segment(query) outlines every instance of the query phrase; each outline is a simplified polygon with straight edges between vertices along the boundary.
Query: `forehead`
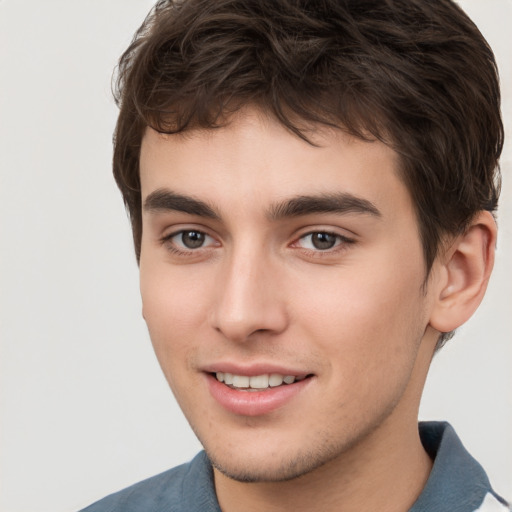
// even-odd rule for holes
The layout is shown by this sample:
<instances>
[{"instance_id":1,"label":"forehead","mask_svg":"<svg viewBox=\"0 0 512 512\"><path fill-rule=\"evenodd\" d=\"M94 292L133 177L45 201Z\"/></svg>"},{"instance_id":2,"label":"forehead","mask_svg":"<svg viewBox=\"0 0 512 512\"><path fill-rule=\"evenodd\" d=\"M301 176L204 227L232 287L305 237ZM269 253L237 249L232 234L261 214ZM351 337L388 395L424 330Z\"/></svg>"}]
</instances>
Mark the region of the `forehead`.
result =
<instances>
[{"instance_id":1,"label":"forehead","mask_svg":"<svg viewBox=\"0 0 512 512\"><path fill-rule=\"evenodd\" d=\"M165 135L148 128L142 140L140 167L143 200L155 190L167 188L181 194L192 195L226 208L247 208L286 199L291 196L318 194L345 193L354 195L375 203L382 203L384 210L396 208L411 210L410 195L399 177L399 156L391 148L379 141L363 141L338 129L316 126L306 134L312 143L307 142L289 131L277 121L255 109L247 109L230 119L224 127L216 129L193 129L181 134Z\"/></svg>"}]
</instances>

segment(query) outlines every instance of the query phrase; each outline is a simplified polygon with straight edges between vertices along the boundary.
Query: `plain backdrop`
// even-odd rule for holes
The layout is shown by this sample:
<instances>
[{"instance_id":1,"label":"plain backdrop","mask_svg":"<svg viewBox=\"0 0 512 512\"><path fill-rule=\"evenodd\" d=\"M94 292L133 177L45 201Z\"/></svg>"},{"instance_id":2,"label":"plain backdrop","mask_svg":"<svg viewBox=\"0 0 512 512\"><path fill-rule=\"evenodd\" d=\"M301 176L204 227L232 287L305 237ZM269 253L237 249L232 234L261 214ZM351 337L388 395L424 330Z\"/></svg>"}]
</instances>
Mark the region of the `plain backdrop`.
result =
<instances>
[{"instance_id":1,"label":"plain backdrop","mask_svg":"<svg viewBox=\"0 0 512 512\"><path fill-rule=\"evenodd\" d=\"M110 91L111 74L117 60L152 4L150 0L0 0L0 318L1 340L0 367L0 472L0 512L60 512L76 510L103 496L191 458L200 448L174 401L154 357L141 315L137 272L126 214L111 174L111 137L117 113ZM450 420L473 455L485 466L497 490L512 498L512 268L512 148L509 140L502 162L504 179L496 269L487 296L479 312L435 358L421 407L421 418ZM494 48L500 65L504 98L503 110L508 132L512 132L512 2L508 0L466 0L461 2Z\"/></svg>"}]
</instances>

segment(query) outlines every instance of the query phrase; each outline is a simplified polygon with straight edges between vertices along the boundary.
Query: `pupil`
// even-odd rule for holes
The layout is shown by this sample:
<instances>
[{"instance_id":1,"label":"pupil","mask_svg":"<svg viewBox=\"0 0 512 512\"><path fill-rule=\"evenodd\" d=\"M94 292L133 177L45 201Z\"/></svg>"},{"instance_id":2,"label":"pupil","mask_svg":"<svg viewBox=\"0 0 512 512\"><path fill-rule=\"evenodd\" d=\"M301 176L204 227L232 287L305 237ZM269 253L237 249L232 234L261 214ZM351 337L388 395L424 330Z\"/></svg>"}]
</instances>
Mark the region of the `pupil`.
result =
<instances>
[{"instance_id":1,"label":"pupil","mask_svg":"<svg viewBox=\"0 0 512 512\"><path fill-rule=\"evenodd\" d=\"M312 236L312 244L316 249L325 250L332 248L336 242L336 236L328 233L314 233Z\"/></svg>"},{"instance_id":2,"label":"pupil","mask_svg":"<svg viewBox=\"0 0 512 512\"><path fill-rule=\"evenodd\" d=\"M195 231L191 231L182 233L182 242L186 247L191 249L200 247L203 245L205 237L204 233L199 232Z\"/></svg>"}]
</instances>

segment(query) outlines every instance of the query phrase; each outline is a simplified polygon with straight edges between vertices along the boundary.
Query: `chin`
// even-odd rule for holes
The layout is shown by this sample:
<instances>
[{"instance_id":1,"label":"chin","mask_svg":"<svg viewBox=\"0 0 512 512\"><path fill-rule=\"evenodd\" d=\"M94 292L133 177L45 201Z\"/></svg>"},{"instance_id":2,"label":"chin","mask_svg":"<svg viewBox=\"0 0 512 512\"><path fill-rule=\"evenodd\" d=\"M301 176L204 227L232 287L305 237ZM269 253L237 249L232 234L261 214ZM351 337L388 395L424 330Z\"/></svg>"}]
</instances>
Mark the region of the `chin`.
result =
<instances>
[{"instance_id":1,"label":"chin","mask_svg":"<svg viewBox=\"0 0 512 512\"><path fill-rule=\"evenodd\" d=\"M300 429L300 435L293 435L293 424L278 435L270 429L263 432L258 432L250 428L241 436L232 433L225 438L220 431L214 437L211 429L206 436L201 436L194 430L202 444L213 467L225 476L237 482L259 483L284 482L300 478L318 471L343 465L343 459L352 459L359 447L372 437L392 411L394 407L390 406L381 411L379 416L351 422L340 418L337 429L329 428L318 429L310 428ZM345 423L345 429L339 426Z\"/></svg>"},{"instance_id":2,"label":"chin","mask_svg":"<svg viewBox=\"0 0 512 512\"><path fill-rule=\"evenodd\" d=\"M212 449L208 445L202 444L214 468L227 477L235 481L256 483L273 482L283 482L293 480L315 471L346 453L356 441L333 443L333 436L325 432L315 436L315 442L307 446L307 439L298 446L276 446L272 448L268 446L243 450L238 449L232 445L227 451L225 447L218 446Z\"/></svg>"},{"instance_id":3,"label":"chin","mask_svg":"<svg viewBox=\"0 0 512 512\"><path fill-rule=\"evenodd\" d=\"M324 458L321 454L316 453L315 455L303 454L298 455L294 458L289 458L278 460L278 456L270 460L261 461L255 460L249 462L243 461L226 460L222 457L223 461L211 456L207 451L209 457L212 464L216 469L227 477L235 481L248 483L281 482L293 480L311 472L329 462L331 457Z\"/></svg>"}]
</instances>

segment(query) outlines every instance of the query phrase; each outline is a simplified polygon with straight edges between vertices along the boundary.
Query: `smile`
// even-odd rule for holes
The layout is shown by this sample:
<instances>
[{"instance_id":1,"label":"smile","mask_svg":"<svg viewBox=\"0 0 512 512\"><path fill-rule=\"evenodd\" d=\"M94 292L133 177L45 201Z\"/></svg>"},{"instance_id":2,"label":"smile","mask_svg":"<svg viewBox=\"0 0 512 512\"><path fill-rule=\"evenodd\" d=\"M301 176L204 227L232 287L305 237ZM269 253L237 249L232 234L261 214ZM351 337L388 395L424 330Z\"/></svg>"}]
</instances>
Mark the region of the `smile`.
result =
<instances>
[{"instance_id":1,"label":"smile","mask_svg":"<svg viewBox=\"0 0 512 512\"><path fill-rule=\"evenodd\" d=\"M215 376L218 381L225 384L233 389L248 391L255 390L263 390L268 388L272 388L280 386L284 384L292 384L297 381L303 380L306 377L299 377L291 375L283 375L275 373L252 376L242 375L238 375L226 372L216 372Z\"/></svg>"},{"instance_id":2,"label":"smile","mask_svg":"<svg viewBox=\"0 0 512 512\"><path fill-rule=\"evenodd\" d=\"M269 414L276 410L291 404L311 388L316 380L314 374L300 373L296 375L289 373L274 373L274 372L255 374L254 370L246 373L253 373L250 375L239 373L224 372L214 371L205 372L207 384L212 398L226 410L237 415L254 417Z\"/></svg>"}]
</instances>

